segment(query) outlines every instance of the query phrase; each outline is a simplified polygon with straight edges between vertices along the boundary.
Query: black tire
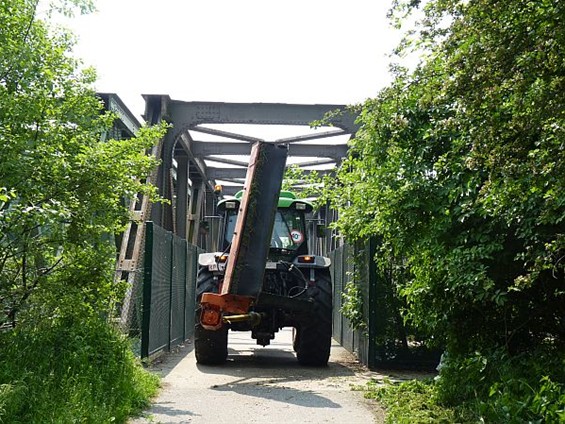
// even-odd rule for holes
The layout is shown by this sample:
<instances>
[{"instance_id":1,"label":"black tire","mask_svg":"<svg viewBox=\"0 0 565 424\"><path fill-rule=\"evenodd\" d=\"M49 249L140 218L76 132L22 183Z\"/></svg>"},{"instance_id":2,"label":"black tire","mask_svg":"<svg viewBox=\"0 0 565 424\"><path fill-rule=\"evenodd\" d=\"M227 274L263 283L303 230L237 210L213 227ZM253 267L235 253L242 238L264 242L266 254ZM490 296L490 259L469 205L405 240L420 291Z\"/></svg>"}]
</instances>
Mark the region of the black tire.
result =
<instances>
[{"instance_id":1,"label":"black tire","mask_svg":"<svg viewBox=\"0 0 565 424\"><path fill-rule=\"evenodd\" d=\"M228 354L228 328L224 325L218 330L207 330L201 325L200 318L201 309L199 303L203 293L210 292L215 293L219 293L218 282L213 275L206 267L201 267L198 273L196 289L196 297L197 303L195 321L195 333L194 338L196 362L205 365L219 365L226 361Z\"/></svg>"},{"instance_id":2,"label":"black tire","mask_svg":"<svg viewBox=\"0 0 565 424\"><path fill-rule=\"evenodd\" d=\"M297 333L295 339L297 358L300 364L308 366L326 366L330 355L332 335L332 308L333 304L332 293L332 285L329 270L317 270L316 286L308 288L308 296L314 300L312 315L297 328Z\"/></svg>"}]
</instances>

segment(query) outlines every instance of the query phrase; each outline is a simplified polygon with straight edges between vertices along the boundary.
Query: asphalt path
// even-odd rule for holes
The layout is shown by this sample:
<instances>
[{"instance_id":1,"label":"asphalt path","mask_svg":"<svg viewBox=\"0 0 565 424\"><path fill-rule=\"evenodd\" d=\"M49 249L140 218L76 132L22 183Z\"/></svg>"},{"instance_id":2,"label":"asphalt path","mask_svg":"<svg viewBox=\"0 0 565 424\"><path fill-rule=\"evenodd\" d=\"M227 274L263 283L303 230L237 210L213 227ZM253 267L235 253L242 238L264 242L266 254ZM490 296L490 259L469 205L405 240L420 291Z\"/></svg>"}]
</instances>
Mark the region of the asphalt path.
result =
<instances>
[{"instance_id":1,"label":"asphalt path","mask_svg":"<svg viewBox=\"0 0 565 424\"><path fill-rule=\"evenodd\" d=\"M257 423L281 424L298 423L383 423L384 414L379 405L363 398L363 392L354 388L363 387L370 378L383 378L360 365L353 356L337 343L333 342L329 366L321 368L306 367L298 365L292 346L290 328L280 331L269 347L259 347L247 332L229 332L229 354L227 363L221 366L205 366L196 364L192 343L187 343L152 366L152 370L162 376L162 388L152 407L139 418L130 421L131 424L182 423L240 424Z\"/></svg>"}]
</instances>

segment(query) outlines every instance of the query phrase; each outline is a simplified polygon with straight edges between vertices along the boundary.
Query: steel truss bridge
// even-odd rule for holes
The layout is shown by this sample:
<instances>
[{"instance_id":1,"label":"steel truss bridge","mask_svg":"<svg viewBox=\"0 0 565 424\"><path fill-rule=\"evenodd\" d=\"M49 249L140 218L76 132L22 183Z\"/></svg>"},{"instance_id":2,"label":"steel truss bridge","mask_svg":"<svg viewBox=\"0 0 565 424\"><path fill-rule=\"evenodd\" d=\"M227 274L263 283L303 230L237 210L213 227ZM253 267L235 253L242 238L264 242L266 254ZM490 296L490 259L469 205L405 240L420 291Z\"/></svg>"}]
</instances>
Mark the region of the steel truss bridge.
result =
<instances>
[{"instance_id":1,"label":"steel truss bridge","mask_svg":"<svg viewBox=\"0 0 565 424\"><path fill-rule=\"evenodd\" d=\"M321 172L330 172L347 154L347 141L356 130L354 116L347 111L345 105L306 105L290 104L189 102L173 100L168 96L158 95L145 95L145 118L150 125L165 121L172 125L162 143L161 164L155 182L159 188L161 196L171 201L171 204L159 204L152 207L151 219L158 225L198 245L198 235L201 218L214 214L214 206L218 196L233 195L243 187L251 146L256 140L289 144L288 165L295 164L307 172L317 168ZM311 122L322 119L326 114L338 110L344 112L329 119L330 126L311 131L309 126ZM214 191L217 184L222 186L221 194ZM289 126L298 134L288 136ZM264 132L268 129L267 138L255 134Z\"/></svg>"},{"instance_id":2,"label":"steel truss bridge","mask_svg":"<svg viewBox=\"0 0 565 424\"><path fill-rule=\"evenodd\" d=\"M347 141L356 133L355 115L348 110L346 105L326 104L234 103L181 101L172 99L167 95L143 95L145 102L144 118L150 126L164 121L170 124L169 130L151 153L161 160L159 167L147 180L158 187L160 196L169 202L151 204L147 198L140 196L131 203L132 221L122 236L116 279L126 279L132 287L139 284L145 221L150 221L197 246L208 250L210 242L200 229L206 218L215 215L215 205L221 197L233 195L243 187L252 144L258 141L289 144L288 166L297 166L306 174L315 170L319 173L331 173L347 154ZM115 93L98 93L107 108L118 116L111 135L114 139L134 136L140 124ZM129 322L132 308L130 292L122 308L122 323ZM322 253L329 251L337 242L329 238L326 248L317 249ZM310 123L324 119L324 125L313 129ZM321 210L321 219L327 219L329 211Z\"/></svg>"},{"instance_id":3,"label":"steel truss bridge","mask_svg":"<svg viewBox=\"0 0 565 424\"><path fill-rule=\"evenodd\" d=\"M189 102L174 100L166 95L145 95L145 119L150 125L167 121L171 128L150 153L161 159L160 167L146 179L158 187L160 195L169 202L150 204L147 198L139 196L131 202L130 210L133 220L117 242L120 246L115 280L128 280L129 290L121 307L121 325L124 330L141 330L141 351L148 357L152 351L167 350L191 336L194 323L193 303L198 251L212 249L213 234L204 235L205 226L216 214L215 205L221 197L232 195L243 186L252 145L257 141L287 143L289 147L288 165L295 165L308 172L315 169L319 172L331 173L347 154L347 141L356 133L355 116L343 105L314 105L254 103ZM425 344L409 347L407 330L400 318L399 306L391 299L389 281L380 274L374 261L378 241L373 238L352 245L346 243L338 236L328 234L325 238L311 238L316 244L308 247L311 252L330 257L332 262L333 304L333 335L335 340L351 352L356 352L362 362L371 367L436 367L440 351L426 351ZM133 137L141 124L114 93L99 93L106 109L114 112L118 117L109 136L118 139ZM341 295L353 275L364 300L363 313L366 330L351 330L349 321L341 314L343 299ZM319 209L315 218L328 223L334 220L334 213L328 207ZM329 112L327 125L313 130L309 123L322 119ZM151 249L144 249L146 221L153 221L156 225L148 224L147 244ZM149 276L150 284L141 284L144 279L144 270ZM144 265L143 250L152 254ZM145 289L151 287L156 292L146 297ZM143 286L143 305L140 305L140 287ZM159 229L160 237L155 237L155 227ZM216 190L216 185L222 185L222 191Z\"/></svg>"}]
</instances>

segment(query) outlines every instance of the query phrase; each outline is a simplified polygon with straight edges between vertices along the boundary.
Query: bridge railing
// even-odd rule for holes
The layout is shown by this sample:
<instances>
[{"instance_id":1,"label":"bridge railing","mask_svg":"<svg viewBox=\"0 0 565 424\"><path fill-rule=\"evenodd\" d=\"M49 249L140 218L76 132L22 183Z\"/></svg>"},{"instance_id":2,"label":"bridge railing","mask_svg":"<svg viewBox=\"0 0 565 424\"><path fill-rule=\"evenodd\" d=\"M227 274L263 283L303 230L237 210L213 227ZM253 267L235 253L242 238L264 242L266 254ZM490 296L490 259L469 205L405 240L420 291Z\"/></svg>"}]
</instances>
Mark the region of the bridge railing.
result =
<instances>
[{"instance_id":1,"label":"bridge railing","mask_svg":"<svg viewBox=\"0 0 565 424\"><path fill-rule=\"evenodd\" d=\"M198 267L197 262L199 254L202 250L179 237L149 221L146 224L143 291L142 298L141 337L141 357L145 358L153 356L163 351L169 351L192 336L194 331L195 289Z\"/></svg>"},{"instance_id":2,"label":"bridge railing","mask_svg":"<svg viewBox=\"0 0 565 424\"><path fill-rule=\"evenodd\" d=\"M331 269L334 293L333 337L349 351L356 353L361 361L371 368L413 368L434 367L439 357L439 352L429 349L425 340L403 322L401 314L402 300L396 293L396 283L386 269L380 269L375 262L377 243L375 239L353 245L346 244L332 251L329 255L332 261ZM148 221L146 227L143 288L141 295L141 358L147 358L169 350L193 336L194 328L195 290L198 267L197 261L202 249ZM354 284L360 297L362 325L353 331L350 321L341 313L345 301L343 295L349 282Z\"/></svg>"},{"instance_id":3,"label":"bridge railing","mask_svg":"<svg viewBox=\"0 0 565 424\"><path fill-rule=\"evenodd\" d=\"M377 240L371 239L367 241L354 244L346 244L332 251L329 256L332 261L331 271L334 288L334 303L333 336L341 345L358 356L360 360L370 368L434 368L438 363L440 352L436 349L429 348L426 339L405 323L402 317L403 299L399 297L396 291L397 282L390 272L376 265ZM349 282L355 286L358 300L360 319L355 330L351 328L351 322L343 315L342 310L345 302L344 293Z\"/></svg>"}]
</instances>

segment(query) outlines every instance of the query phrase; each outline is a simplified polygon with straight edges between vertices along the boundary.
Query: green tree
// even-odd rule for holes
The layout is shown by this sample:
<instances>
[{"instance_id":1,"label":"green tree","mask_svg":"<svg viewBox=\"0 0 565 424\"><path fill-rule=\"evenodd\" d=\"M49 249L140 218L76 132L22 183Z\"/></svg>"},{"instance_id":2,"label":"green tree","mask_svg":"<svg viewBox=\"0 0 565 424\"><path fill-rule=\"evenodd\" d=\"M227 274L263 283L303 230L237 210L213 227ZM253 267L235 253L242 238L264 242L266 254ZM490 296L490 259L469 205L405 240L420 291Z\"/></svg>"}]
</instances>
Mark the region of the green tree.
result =
<instances>
[{"instance_id":1,"label":"green tree","mask_svg":"<svg viewBox=\"0 0 565 424\"><path fill-rule=\"evenodd\" d=\"M140 190L151 191L150 187L138 183L156 163L144 153L160 135L159 130L144 128L131 140L104 140L103 134L110 128L113 116L102 113L102 106L93 89L95 74L92 69L81 69L79 62L70 56L73 41L71 35L62 29L52 28L36 18L37 1L20 0L1 3L0 19L3 23L0 33L0 144L2 148L0 163L0 298L3 312L0 323L25 317L17 314L33 304L31 297L41 295L40 307L34 313L50 315L60 306L59 297L76 291L98 311L105 309L112 298L111 264L115 254L113 246L104 240L107 235L119 232L128 219L122 200ZM55 304L50 310L46 305L51 298Z\"/></svg>"},{"instance_id":2,"label":"green tree","mask_svg":"<svg viewBox=\"0 0 565 424\"><path fill-rule=\"evenodd\" d=\"M316 197L321 193L323 185L323 177L315 170L308 172L296 165L292 165L286 168L282 184L282 190L293 191L297 191L301 197Z\"/></svg>"},{"instance_id":3,"label":"green tree","mask_svg":"<svg viewBox=\"0 0 565 424\"><path fill-rule=\"evenodd\" d=\"M376 236L382 241L378 259L381 268L392 265L404 278L397 278L397 294L407 302L406 319L446 345L460 372L451 374L452 380L476 377L476 381L491 381L499 370L486 357L509 360L539 355L540 349L553 351L562 370L565 344L565 101L561 93L565 92L565 3L557 1L430 0L422 8L423 18L412 37L399 48L401 53L414 46L422 55L422 61L412 72L397 67L393 84L362 105L359 119L361 129L351 144L351 154L339 172L337 183L342 190L330 189L330 196L341 217L337 226L351 239ZM396 4L396 17L413 10L420 2ZM489 384L470 388L468 395L479 392L488 397ZM563 381L563 373L551 371L548 363L548 374Z\"/></svg>"},{"instance_id":4,"label":"green tree","mask_svg":"<svg viewBox=\"0 0 565 424\"><path fill-rule=\"evenodd\" d=\"M111 236L121 231L130 217L123 201L141 192L153 195L155 190L142 182L157 162L144 153L164 134L165 127L142 128L135 138L127 140L105 140L114 117L105 112L93 88L95 73L72 57L73 38L68 32L38 18L36 0L0 0L0 327L16 327L10 331L0 330L0 422L124 422L129 414L146 402L158 383L136 364L126 339L117 333L106 320L114 303L119 300L123 288L113 283L116 250ZM90 1L62 1L44 13L45 20L55 13L90 10Z\"/></svg>"}]
</instances>

